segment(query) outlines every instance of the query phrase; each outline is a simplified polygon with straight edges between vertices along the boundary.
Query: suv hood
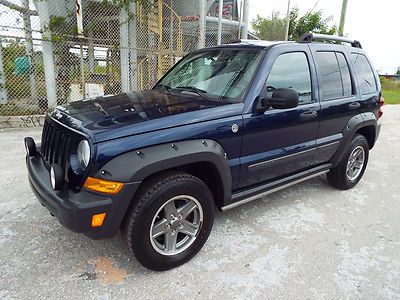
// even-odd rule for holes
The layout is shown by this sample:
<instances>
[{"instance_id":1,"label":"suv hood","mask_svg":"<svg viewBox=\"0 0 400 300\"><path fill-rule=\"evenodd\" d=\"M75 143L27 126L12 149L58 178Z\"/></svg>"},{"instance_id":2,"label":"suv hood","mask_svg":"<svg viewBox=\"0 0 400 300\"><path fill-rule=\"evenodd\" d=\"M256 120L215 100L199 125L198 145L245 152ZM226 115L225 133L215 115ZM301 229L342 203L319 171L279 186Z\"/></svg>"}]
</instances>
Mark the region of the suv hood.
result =
<instances>
[{"instance_id":1,"label":"suv hood","mask_svg":"<svg viewBox=\"0 0 400 300\"><path fill-rule=\"evenodd\" d=\"M143 91L101 97L73 102L63 106L56 107L50 116L63 124L90 135L95 143L115 138L188 124L218 118L225 117L240 113L243 103L237 104L227 103L203 99L197 95L191 92L174 93L158 90L147 90Z\"/></svg>"}]
</instances>

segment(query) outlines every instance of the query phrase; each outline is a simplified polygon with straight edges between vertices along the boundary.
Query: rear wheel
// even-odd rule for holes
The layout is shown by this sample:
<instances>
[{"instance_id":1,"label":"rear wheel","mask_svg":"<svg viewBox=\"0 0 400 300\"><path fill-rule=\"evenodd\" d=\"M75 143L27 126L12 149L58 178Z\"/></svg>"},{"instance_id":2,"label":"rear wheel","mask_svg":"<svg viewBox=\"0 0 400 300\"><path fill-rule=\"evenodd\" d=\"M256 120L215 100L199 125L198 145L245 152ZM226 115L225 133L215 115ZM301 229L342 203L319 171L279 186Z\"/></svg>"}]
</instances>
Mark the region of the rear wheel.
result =
<instances>
[{"instance_id":1,"label":"rear wheel","mask_svg":"<svg viewBox=\"0 0 400 300\"><path fill-rule=\"evenodd\" d=\"M212 195L205 183L196 177L182 172L169 172L151 179L144 185L134 203L127 217L123 230L128 247L142 265L153 270L167 270L183 264L197 254L207 240L213 224L215 209Z\"/></svg>"},{"instance_id":2,"label":"rear wheel","mask_svg":"<svg viewBox=\"0 0 400 300\"><path fill-rule=\"evenodd\" d=\"M353 138L350 149L347 152L338 166L330 170L330 171L327 175L327 179L330 184L335 187L340 189L345 190L349 189L355 186L361 179L365 171L368 162L369 152L369 147L368 143L366 139L363 135L357 134Z\"/></svg>"}]
</instances>

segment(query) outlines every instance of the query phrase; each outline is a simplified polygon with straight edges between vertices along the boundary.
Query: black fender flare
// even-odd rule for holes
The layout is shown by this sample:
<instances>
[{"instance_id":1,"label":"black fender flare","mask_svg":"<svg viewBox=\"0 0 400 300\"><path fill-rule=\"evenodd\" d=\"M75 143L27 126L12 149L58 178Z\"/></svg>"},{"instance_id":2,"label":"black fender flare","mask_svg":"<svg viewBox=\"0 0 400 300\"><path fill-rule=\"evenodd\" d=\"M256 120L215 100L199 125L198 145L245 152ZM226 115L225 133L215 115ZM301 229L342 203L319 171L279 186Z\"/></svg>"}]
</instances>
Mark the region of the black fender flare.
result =
<instances>
[{"instance_id":1,"label":"black fender flare","mask_svg":"<svg viewBox=\"0 0 400 300\"><path fill-rule=\"evenodd\" d=\"M343 136L341 144L338 149L336 153L332 159L332 162L336 165L341 161L343 157L350 147L352 139L358 130L364 127L368 126L372 126L377 127L377 121L375 115L371 112L366 112L368 113L363 113L353 116L347 123L343 131Z\"/></svg>"},{"instance_id":2,"label":"black fender flare","mask_svg":"<svg viewBox=\"0 0 400 300\"><path fill-rule=\"evenodd\" d=\"M224 202L231 198L232 188L232 177L226 153L222 146L216 141L207 139L201 140L195 140L181 141L177 142L157 145L131 151L117 156L106 163L94 176L97 178L121 182L139 182L144 180L153 174L170 169L194 163L207 162L213 164L218 172L221 180L224 198Z\"/></svg>"}]
</instances>

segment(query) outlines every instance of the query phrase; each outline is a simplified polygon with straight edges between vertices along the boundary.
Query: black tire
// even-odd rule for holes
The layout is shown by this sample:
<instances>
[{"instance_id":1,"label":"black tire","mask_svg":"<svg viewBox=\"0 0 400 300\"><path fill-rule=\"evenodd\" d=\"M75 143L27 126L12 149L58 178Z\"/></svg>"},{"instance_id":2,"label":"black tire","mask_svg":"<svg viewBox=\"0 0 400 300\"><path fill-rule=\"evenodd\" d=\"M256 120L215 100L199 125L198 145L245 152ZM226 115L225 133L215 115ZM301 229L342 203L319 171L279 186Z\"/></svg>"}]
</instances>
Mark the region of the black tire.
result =
<instances>
[{"instance_id":1,"label":"black tire","mask_svg":"<svg viewBox=\"0 0 400 300\"><path fill-rule=\"evenodd\" d=\"M183 264L188 261L198 253L205 243L211 231L213 224L215 212L215 207L212 195L207 185L198 178L187 173L181 172L165 172L146 181L135 198L133 204L128 213L122 228L122 233L130 251L144 267L152 270L161 271L170 269ZM160 254L152 244L150 232L153 221L159 210L164 205L171 199L180 195L187 195L196 198L202 209L203 218L193 242L188 248L177 254L171 255Z\"/></svg>"},{"instance_id":2,"label":"black tire","mask_svg":"<svg viewBox=\"0 0 400 300\"><path fill-rule=\"evenodd\" d=\"M343 190L347 190L353 188L361 179L365 171L368 162L369 154L369 147L367 139L362 135L356 134L353 138L349 149L343 157L340 163L327 174L327 179L330 185L339 189ZM356 147L362 147L364 150L364 163L361 169L361 171L355 179L350 180L347 175L347 164L351 154Z\"/></svg>"}]
</instances>

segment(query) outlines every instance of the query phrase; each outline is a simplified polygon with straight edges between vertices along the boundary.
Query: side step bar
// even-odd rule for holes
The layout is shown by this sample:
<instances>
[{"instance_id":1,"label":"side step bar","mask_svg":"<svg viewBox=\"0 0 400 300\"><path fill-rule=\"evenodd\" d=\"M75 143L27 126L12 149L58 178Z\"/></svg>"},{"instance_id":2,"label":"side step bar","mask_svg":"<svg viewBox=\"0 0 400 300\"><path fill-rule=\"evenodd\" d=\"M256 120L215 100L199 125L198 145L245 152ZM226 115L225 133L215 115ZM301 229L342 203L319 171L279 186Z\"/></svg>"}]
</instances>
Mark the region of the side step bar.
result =
<instances>
[{"instance_id":1,"label":"side step bar","mask_svg":"<svg viewBox=\"0 0 400 300\"><path fill-rule=\"evenodd\" d=\"M328 173L333 164L325 164L314 168L301 172L279 180L260 186L247 190L235 193L232 196L232 203L225 206L221 208L222 212L260 198L299 183L319 176Z\"/></svg>"}]
</instances>

